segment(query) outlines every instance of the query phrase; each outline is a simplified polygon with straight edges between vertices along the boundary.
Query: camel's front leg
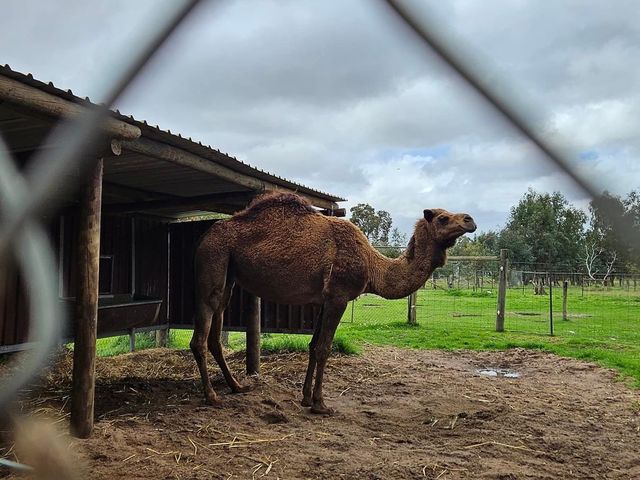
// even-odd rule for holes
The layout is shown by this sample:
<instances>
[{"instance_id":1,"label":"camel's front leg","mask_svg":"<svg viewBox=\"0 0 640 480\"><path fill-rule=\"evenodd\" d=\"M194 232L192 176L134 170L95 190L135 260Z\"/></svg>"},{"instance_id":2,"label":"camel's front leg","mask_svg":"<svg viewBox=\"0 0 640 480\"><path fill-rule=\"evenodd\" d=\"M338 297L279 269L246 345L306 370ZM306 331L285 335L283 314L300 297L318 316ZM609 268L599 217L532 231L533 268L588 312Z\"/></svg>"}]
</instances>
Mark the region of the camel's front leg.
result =
<instances>
[{"instance_id":1,"label":"camel's front leg","mask_svg":"<svg viewBox=\"0 0 640 480\"><path fill-rule=\"evenodd\" d=\"M308 407L312 406L312 395L313 377L316 367L316 347L322 326L322 310L316 320L316 322L312 338L309 344L309 361L303 388L303 398L301 404L303 406Z\"/></svg>"},{"instance_id":2,"label":"camel's front leg","mask_svg":"<svg viewBox=\"0 0 640 480\"><path fill-rule=\"evenodd\" d=\"M322 322L322 327L318 336L318 340L315 348L317 365L312 400L311 412L319 414L330 414L334 412L324 404L322 389L323 375L326 364L331 348L335 332L347 305L347 300L334 298L325 302L323 307Z\"/></svg>"}]
</instances>

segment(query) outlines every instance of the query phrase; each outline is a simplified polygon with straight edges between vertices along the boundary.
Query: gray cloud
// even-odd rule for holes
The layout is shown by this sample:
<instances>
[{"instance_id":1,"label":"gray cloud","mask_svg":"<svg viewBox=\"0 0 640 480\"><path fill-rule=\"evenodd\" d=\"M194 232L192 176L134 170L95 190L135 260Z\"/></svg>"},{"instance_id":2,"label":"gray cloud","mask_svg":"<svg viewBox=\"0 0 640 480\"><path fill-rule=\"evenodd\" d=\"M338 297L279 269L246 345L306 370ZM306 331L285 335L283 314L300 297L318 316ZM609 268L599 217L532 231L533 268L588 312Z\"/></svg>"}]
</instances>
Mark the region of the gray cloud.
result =
<instances>
[{"instance_id":1,"label":"gray cloud","mask_svg":"<svg viewBox=\"0 0 640 480\"><path fill-rule=\"evenodd\" d=\"M119 105L122 110L226 151L264 169L349 198L347 206L364 201L391 212L397 224L407 232L424 207L440 207L474 214L483 230L503 225L510 207L530 187L545 191L560 190L582 207L587 200L531 146L493 113L491 109L389 17L389 11L365 0L350 2L303 2L241 1L204 4L139 78ZM488 60L510 88L533 104L532 114L547 135L573 149L575 166L610 190L622 194L640 186L638 120L640 116L640 75L635 65L640 49L640 33L636 3L632 0L540 2L524 0L518 2L457 0L450 2L432 1L426 4L444 24ZM0 18L0 61L80 94L97 96L114 63L130 52L162 15L156 0L63 1L52 4L31 0L8 0Z\"/></svg>"}]
</instances>

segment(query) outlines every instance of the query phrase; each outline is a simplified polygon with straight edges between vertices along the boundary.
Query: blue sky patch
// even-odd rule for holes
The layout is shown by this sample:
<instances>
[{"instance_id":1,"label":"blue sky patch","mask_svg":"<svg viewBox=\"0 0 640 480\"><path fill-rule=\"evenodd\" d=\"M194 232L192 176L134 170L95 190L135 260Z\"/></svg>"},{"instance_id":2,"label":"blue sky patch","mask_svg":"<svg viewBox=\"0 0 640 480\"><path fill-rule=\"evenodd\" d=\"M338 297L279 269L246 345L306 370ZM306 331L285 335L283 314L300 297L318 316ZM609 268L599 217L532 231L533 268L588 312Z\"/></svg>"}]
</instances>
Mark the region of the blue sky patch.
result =
<instances>
[{"instance_id":1,"label":"blue sky patch","mask_svg":"<svg viewBox=\"0 0 640 480\"><path fill-rule=\"evenodd\" d=\"M579 157L580 159L585 160L594 160L598 159L599 156L597 151L595 150L589 150L581 152L580 151Z\"/></svg>"}]
</instances>

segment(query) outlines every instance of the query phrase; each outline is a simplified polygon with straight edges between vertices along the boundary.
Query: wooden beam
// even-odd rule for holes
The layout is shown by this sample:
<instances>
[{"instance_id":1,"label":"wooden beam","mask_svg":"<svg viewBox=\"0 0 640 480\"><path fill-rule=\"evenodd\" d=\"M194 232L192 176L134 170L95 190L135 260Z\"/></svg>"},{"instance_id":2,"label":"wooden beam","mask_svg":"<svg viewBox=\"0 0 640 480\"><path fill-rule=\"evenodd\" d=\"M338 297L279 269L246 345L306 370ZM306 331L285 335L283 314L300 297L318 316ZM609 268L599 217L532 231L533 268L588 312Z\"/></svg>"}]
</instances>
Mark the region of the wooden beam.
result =
<instances>
[{"instance_id":1,"label":"wooden beam","mask_svg":"<svg viewBox=\"0 0 640 480\"><path fill-rule=\"evenodd\" d=\"M82 113L87 107L81 105L35 88L13 79L0 75L0 99L37 112L42 113L56 117L74 117ZM105 120L103 128L108 135L121 139L132 140L140 137L141 132L140 128L122 121L110 117Z\"/></svg>"},{"instance_id":2,"label":"wooden beam","mask_svg":"<svg viewBox=\"0 0 640 480\"><path fill-rule=\"evenodd\" d=\"M255 196L255 192L229 192L225 193L219 193L189 197L182 197L150 201L105 205L103 209L104 213L129 213L143 211L168 209L173 208L178 208L187 210L192 209L201 209L206 210L213 205L218 204L224 204L237 203L239 208L244 208L248 201Z\"/></svg>"},{"instance_id":3,"label":"wooden beam","mask_svg":"<svg viewBox=\"0 0 640 480\"><path fill-rule=\"evenodd\" d=\"M103 195L106 197L112 197L125 200L129 203L133 203L131 199L135 199L136 202L162 200L177 199L181 197L169 194L150 191L132 187L126 186L104 180L103 185Z\"/></svg>"},{"instance_id":4,"label":"wooden beam","mask_svg":"<svg viewBox=\"0 0 640 480\"><path fill-rule=\"evenodd\" d=\"M341 217L345 217L346 215L346 209L344 208L337 208L332 210L326 209L321 209L320 211L323 215L330 216Z\"/></svg>"},{"instance_id":5,"label":"wooden beam","mask_svg":"<svg viewBox=\"0 0 640 480\"><path fill-rule=\"evenodd\" d=\"M447 257L449 261L495 261L500 260L501 257L497 256L449 256Z\"/></svg>"},{"instance_id":6,"label":"wooden beam","mask_svg":"<svg viewBox=\"0 0 640 480\"><path fill-rule=\"evenodd\" d=\"M236 171L205 158L176 147L141 137L136 140L122 142L122 147L128 150L153 157L207 173L258 192L273 190L292 191L278 185ZM308 199L313 205L330 210L338 208L337 203L300 192L296 192Z\"/></svg>"},{"instance_id":7,"label":"wooden beam","mask_svg":"<svg viewBox=\"0 0 640 480\"><path fill-rule=\"evenodd\" d=\"M78 253L76 262L77 276L74 340L74 355L71 402L71 430L73 435L82 438L88 438L93 430L94 415L95 367L97 328L97 314L99 287L100 234L103 161L99 158L81 194L81 212L79 221Z\"/></svg>"},{"instance_id":8,"label":"wooden beam","mask_svg":"<svg viewBox=\"0 0 640 480\"><path fill-rule=\"evenodd\" d=\"M259 374L260 370L261 331L261 305L260 298L247 292L244 295L246 303L244 313L246 320L246 371L248 375L254 375Z\"/></svg>"}]
</instances>

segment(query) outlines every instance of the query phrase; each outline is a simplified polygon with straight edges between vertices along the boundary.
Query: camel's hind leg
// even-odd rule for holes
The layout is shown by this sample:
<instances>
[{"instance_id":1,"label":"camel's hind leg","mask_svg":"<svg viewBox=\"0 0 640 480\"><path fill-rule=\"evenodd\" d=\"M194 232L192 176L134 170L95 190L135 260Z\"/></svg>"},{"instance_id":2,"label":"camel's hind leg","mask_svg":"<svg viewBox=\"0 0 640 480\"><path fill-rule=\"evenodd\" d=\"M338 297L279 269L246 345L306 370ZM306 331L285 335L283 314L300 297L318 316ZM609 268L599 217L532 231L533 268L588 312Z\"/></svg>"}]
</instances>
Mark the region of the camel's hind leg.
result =
<instances>
[{"instance_id":1,"label":"camel's hind leg","mask_svg":"<svg viewBox=\"0 0 640 480\"><path fill-rule=\"evenodd\" d=\"M214 314L216 317L216 324L224 309L228 300L226 288L228 272L228 257L222 252L215 252L215 255L205 251L196 251L196 298L193 336L190 345L200 373L206 402L212 405L219 403L208 375L207 362L207 348Z\"/></svg>"},{"instance_id":2,"label":"camel's hind leg","mask_svg":"<svg viewBox=\"0 0 640 480\"><path fill-rule=\"evenodd\" d=\"M317 343L315 347L316 353L316 370L311 409L311 413L326 414L331 414L333 411L325 406L323 398L322 387L324 370L331 348L335 332L347 305L347 300L340 298L334 298L325 301L321 320L322 326L318 336Z\"/></svg>"},{"instance_id":3,"label":"camel's hind leg","mask_svg":"<svg viewBox=\"0 0 640 480\"><path fill-rule=\"evenodd\" d=\"M235 378L231 372L225 359L221 340L221 336L223 321L223 314L229 303L234 284L233 279L227 278L227 280L220 308L213 313L213 320L212 327L209 333L208 342L209 349L219 366L228 385L234 393L240 393L250 390L251 386L242 386Z\"/></svg>"},{"instance_id":4,"label":"camel's hind leg","mask_svg":"<svg viewBox=\"0 0 640 480\"><path fill-rule=\"evenodd\" d=\"M213 309L205 299L197 298L196 311L194 322L194 330L190 345L191 350L197 363L201 378L206 402L211 405L217 405L219 401L214 391L208 375L207 364L207 341L210 331L213 313Z\"/></svg>"}]
</instances>

